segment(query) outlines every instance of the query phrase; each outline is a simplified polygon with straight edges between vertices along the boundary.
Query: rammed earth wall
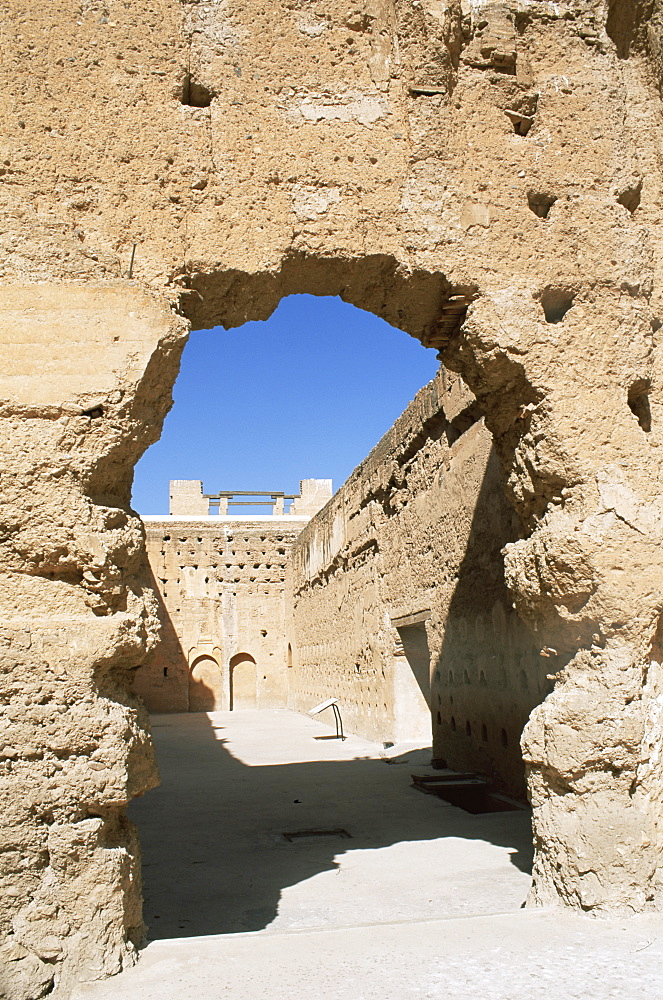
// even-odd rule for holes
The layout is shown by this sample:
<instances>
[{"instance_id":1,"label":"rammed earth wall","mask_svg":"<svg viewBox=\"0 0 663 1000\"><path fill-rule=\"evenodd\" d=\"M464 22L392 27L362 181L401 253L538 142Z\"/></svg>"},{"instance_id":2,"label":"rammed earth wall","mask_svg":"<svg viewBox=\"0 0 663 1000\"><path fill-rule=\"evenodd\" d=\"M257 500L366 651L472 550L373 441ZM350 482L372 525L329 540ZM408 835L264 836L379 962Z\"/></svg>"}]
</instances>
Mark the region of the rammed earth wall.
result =
<instances>
[{"instance_id":1,"label":"rammed earth wall","mask_svg":"<svg viewBox=\"0 0 663 1000\"><path fill-rule=\"evenodd\" d=\"M114 971L133 959L141 935L139 853L124 808L156 780L144 711L132 693L132 679L156 640L158 619L139 520L129 507L133 466L159 434L188 327L237 326L269 315L282 296L295 292L340 295L436 348L476 395L523 535L505 547L505 579L513 602L546 651L555 689L533 711L523 736L536 846L531 902L624 913L661 906L663 774L661 770L663 455L661 101L663 17L660 0L434 0L312 0L52 0L5 0L0 11L0 335L3 340L0 418L4 444L0 504L0 619L2 646L2 860L0 896L3 989L19 1000Z\"/></svg>"},{"instance_id":2,"label":"rammed earth wall","mask_svg":"<svg viewBox=\"0 0 663 1000\"><path fill-rule=\"evenodd\" d=\"M202 519L169 517L146 519L147 554L160 602L161 640L146 664L137 671L135 687L151 711L226 710L232 706L232 659L244 654L255 662L252 705L242 707L266 708L283 707L287 701L287 659L285 578L287 556L291 546L307 519L303 517L265 518L210 516ZM209 676L200 681L214 696L205 700L205 691L191 687L191 674L199 663Z\"/></svg>"},{"instance_id":3,"label":"rammed earth wall","mask_svg":"<svg viewBox=\"0 0 663 1000\"><path fill-rule=\"evenodd\" d=\"M548 660L542 656L535 636L516 615L504 579L503 546L519 537L517 521L505 498L503 481L491 440L474 400L456 378L443 371L419 395L323 510L306 526L293 545L291 560L293 666L290 673L290 705L304 712L331 695L339 698L347 728L379 741L430 738L432 724L434 754L460 770L477 769L492 775L501 789L523 797L526 791L519 737L532 709L550 691Z\"/></svg>"}]
</instances>

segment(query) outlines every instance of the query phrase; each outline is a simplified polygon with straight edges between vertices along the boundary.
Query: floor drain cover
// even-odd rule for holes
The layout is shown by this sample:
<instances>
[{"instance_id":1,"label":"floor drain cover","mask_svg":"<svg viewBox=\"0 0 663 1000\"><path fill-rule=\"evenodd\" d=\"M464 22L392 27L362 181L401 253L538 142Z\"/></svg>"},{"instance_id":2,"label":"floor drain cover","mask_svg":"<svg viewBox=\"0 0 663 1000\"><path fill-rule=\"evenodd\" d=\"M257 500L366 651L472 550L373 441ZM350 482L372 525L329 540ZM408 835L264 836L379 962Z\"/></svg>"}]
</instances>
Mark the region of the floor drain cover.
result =
<instances>
[{"instance_id":1,"label":"floor drain cover","mask_svg":"<svg viewBox=\"0 0 663 1000\"><path fill-rule=\"evenodd\" d=\"M338 828L336 829L312 829L290 832L283 832L284 839L291 843L297 840L306 838L323 837L338 837L346 839L351 839L351 835L347 830Z\"/></svg>"}]
</instances>

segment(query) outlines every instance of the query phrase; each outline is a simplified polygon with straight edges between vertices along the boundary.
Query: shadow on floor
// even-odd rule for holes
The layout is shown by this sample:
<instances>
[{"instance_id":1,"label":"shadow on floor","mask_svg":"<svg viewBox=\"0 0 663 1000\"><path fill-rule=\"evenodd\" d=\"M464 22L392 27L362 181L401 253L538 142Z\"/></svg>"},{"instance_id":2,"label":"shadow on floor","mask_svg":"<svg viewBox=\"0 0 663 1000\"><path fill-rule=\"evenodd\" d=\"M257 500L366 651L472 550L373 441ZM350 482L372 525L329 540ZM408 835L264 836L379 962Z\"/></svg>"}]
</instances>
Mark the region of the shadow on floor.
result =
<instances>
[{"instance_id":1,"label":"shadow on floor","mask_svg":"<svg viewBox=\"0 0 663 1000\"><path fill-rule=\"evenodd\" d=\"M510 863L528 874L531 867L531 836L527 812L473 816L412 788L410 775L422 761L406 754L386 765L384 760L365 757L248 766L228 752L224 738L230 712L211 717L200 715L158 716L154 721L154 736L163 784L132 804L129 816L137 823L143 850L145 917L151 939L257 931L274 921L284 890L327 871L339 871L345 852L381 848L406 842L446 840L453 869L459 841L481 841L510 850ZM370 870L355 900L337 902L322 885L313 893L316 925L372 920L374 911L387 920L402 912L408 920L408 894L416 897L417 887L448 878L444 872L424 870L410 886L406 871L393 884L388 870L385 882L378 865L372 885ZM314 732L297 733L301 748L311 745L311 755L336 755L330 743L316 743ZM453 875L446 889L451 914L463 913L453 896L459 891ZM343 830L350 835L286 836L308 830ZM487 881L508 877L509 865L504 859L496 876L488 872ZM423 866L431 862L423 844L417 850ZM395 910L392 896L403 896L402 910ZM234 747L237 720L231 721ZM470 876L459 875L461 888ZM292 926L306 925L306 915ZM268 732L263 735L269 750Z\"/></svg>"}]
</instances>

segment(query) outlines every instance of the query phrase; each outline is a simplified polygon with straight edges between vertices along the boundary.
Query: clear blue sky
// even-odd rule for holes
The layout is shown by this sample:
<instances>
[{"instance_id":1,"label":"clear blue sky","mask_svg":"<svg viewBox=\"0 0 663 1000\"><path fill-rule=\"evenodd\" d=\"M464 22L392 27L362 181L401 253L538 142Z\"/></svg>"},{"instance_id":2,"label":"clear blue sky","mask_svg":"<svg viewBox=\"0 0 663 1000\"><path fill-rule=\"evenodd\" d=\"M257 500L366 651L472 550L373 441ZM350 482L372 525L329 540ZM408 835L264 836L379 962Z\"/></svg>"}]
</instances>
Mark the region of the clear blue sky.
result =
<instances>
[{"instance_id":1,"label":"clear blue sky","mask_svg":"<svg viewBox=\"0 0 663 1000\"><path fill-rule=\"evenodd\" d=\"M147 451L135 469L133 507L141 514L168 513L168 480L173 479L202 479L206 494L225 489L298 492L300 478L331 478L336 490L388 429L419 389L434 376L438 366L434 350L426 350L419 342L372 315L334 298L295 294L283 300L268 321L248 323L229 332L222 328L192 333L183 354L181 370L174 389L174 405L166 419L161 439Z\"/></svg>"}]
</instances>

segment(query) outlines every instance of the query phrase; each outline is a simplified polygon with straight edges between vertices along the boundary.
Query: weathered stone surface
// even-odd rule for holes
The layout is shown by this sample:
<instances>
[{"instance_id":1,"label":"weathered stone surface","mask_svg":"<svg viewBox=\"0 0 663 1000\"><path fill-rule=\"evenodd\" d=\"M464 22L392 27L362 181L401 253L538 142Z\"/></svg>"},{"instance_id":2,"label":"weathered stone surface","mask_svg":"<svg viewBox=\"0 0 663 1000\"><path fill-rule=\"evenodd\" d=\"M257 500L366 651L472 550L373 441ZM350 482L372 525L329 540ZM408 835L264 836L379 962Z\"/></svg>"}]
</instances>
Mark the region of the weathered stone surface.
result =
<instances>
[{"instance_id":1,"label":"weathered stone surface","mask_svg":"<svg viewBox=\"0 0 663 1000\"><path fill-rule=\"evenodd\" d=\"M129 678L156 637L155 602L144 565L142 525L129 506L133 462L155 434L168 402L153 366L176 373L184 325L168 308L137 289L68 287L64 295L52 284L45 286L10 286L3 295L4 365L2 419L4 438L1 625L3 696L1 750L3 800L1 913L6 945L16 957L1 968L0 980L9 997L32 998L51 986L54 975L63 991L70 980L112 974L132 959L142 935L139 849L132 827L123 814L128 801L157 782L144 707L129 694Z\"/></svg>"},{"instance_id":2,"label":"weathered stone surface","mask_svg":"<svg viewBox=\"0 0 663 1000\"><path fill-rule=\"evenodd\" d=\"M197 327L267 317L282 295L297 291L341 295L441 349L447 366L462 373L484 413L524 535L506 551L507 580L518 611L536 631L558 682L525 729L537 844L534 898L601 910L659 907L660 833L661 492L660 6L657 0L536 2L362 0L355 10L339 2L132 0L6 0L0 18L0 247L6 371L1 414L6 433L1 522L4 739L4 877L2 926L28 954L6 964L4 991L26 998L46 990L45 963L64 991L72 976L103 975L129 960L137 926L137 886L129 877L135 849L121 817L125 802L155 781L142 711L129 693L131 672L143 661L157 628L139 523L129 509L130 473L138 455L159 433L186 328L171 302ZM47 843L64 826L88 861L70 868ZM84 950L72 945L91 926Z\"/></svg>"},{"instance_id":3,"label":"weathered stone surface","mask_svg":"<svg viewBox=\"0 0 663 1000\"><path fill-rule=\"evenodd\" d=\"M525 796L519 737L533 707L549 693L548 667L535 636L515 614L505 583L501 549L519 536L518 522L506 501L499 465L473 396L444 369L417 397L327 506L303 530L292 547L290 582L292 615L289 628L294 656L289 685L290 706L304 712L330 696L340 697L346 728L380 742L430 738L432 725L434 755L461 771L476 770L491 775L500 789Z\"/></svg>"},{"instance_id":4,"label":"weathered stone surface","mask_svg":"<svg viewBox=\"0 0 663 1000\"><path fill-rule=\"evenodd\" d=\"M285 569L288 552L308 518L288 515L284 517L217 516L179 518L175 516L145 518L147 551L156 591L160 597L161 639L146 663L137 671L135 688L152 712L193 711L283 707L287 701L287 663Z\"/></svg>"}]
</instances>

